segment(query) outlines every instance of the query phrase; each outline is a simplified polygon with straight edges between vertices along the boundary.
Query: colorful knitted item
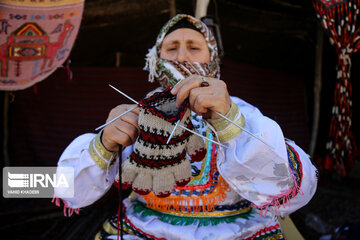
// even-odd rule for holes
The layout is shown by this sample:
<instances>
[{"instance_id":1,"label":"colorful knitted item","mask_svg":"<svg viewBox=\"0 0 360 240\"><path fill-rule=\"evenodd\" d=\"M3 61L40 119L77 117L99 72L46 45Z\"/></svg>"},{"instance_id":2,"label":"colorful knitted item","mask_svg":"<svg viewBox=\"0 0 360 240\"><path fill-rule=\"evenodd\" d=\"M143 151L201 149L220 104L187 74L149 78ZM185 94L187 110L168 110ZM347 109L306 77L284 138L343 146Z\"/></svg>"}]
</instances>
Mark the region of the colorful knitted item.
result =
<instances>
[{"instance_id":1,"label":"colorful knitted item","mask_svg":"<svg viewBox=\"0 0 360 240\"><path fill-rule=\"evenodd\" d=\"M138 137L134 145L133 153L123 162L122 183L122 188L128 188L131 186L136 193L143 195L153 192L159 197L166 197L170 195L174 186L184 186L190 181L191 175L191 170L190 163L188 156L194 161L199 161L203 159L206 153L204 143L202 139L178 126L175 130L171 139L167 145L167 141L178 120L181 120L180 123L190 129L194 129L191 120L191 114L188 100L185 100L183 104L177 110L176 105L176 97L170 93L171 88L167 88L162 92L158 92L138 103L141 108L138 121L140 132Z\"/></svg>"},{"instance_id":2,"label":"colorful knitted item","mask_svg":"<svg viewBox=\"0 0 360 240\"><path fill-rule=\"evenodd\" d=\"M11 91L24 89L38 82L43 80L63 64L66 59L68 58L80 26L84 4L84 0L4 0L0 2L0 90L7 90Z\"/></svg>"}]
</instances>

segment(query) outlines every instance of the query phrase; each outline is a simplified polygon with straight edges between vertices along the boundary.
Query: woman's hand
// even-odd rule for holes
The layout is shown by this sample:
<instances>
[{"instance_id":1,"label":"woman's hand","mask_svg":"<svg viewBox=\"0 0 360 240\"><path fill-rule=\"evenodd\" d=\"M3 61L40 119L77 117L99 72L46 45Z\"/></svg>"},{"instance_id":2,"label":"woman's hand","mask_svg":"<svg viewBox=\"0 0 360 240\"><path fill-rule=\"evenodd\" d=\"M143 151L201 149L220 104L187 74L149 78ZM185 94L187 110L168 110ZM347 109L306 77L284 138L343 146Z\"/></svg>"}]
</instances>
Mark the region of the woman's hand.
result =
<instances>
[{"instance_id":1,"label":"woman's hand","mask_svg":"<svg viewBox=\"0 0 360 240\"><path fill-rule=\"evenodd\" d=\"M105 127L101 140L105 148L110 151L114 152L119 151L119 144L125 147L134 144L140 130L138 124L139 108L136 108ZM118 106L111 110L107 119L106 122L108 122L122 113L137 105L122 104Z\"/></svg>"},{"instance_id":2,"label":"woman's hand","mask_svg":"<svg viewBox=\"0 0 360 240\"><path fill-rule=\"evenodd\" d=\"M209 86L201 87L204 77L197 75L192 75L185 79L178 84L172 89L171 93L177 96L176 103L177 107L187 98L189 97L190 106L191 110L207 119L210 118L215 120L221 117L213 111L216 111L224 115L226 115L230 109L231 105L231 100L225 82L219 79L206 77L205 80L208 82Z\"/></svg>"}]
</instances>

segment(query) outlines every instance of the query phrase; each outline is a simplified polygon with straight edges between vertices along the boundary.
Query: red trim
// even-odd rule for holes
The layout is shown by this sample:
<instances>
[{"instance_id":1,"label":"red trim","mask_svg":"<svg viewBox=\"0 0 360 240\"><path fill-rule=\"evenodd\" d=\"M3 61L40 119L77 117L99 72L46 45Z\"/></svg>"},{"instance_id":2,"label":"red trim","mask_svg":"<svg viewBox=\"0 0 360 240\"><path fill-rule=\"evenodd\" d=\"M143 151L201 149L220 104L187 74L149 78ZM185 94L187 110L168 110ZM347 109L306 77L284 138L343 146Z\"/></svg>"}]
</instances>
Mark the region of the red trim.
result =
<instances>
[{"instance_id":1,"label":"red trim","mask_svg":"<svg viewBox=\"0 0 360 240\"><path fill-rule=\"evenodd\" d=\"M294 153L295 151L296 156L298 160L300 171L300 177L299 188L301 187L303 176L303 172L302 163L298 153L290 144L288 144L286 145L290 147L288 148L291 148ZM295 196L294 197L296 196L298 192L297 192Z\"/></svg>"},{"instance_id":2,"label":"red trim","mask_svg":"<svg viewBox=\"0 0 360 240\"><path fill-rule=\"evenodd\" d=\"M266 227L260 230L254 234L250 237L243 240L251 240L255 238L260 236L260 235L268 233L274 231L278 230L280 227L280 225L278 224L274 225L276 226L272 226Z\"/></svg>"},{"instance_id":3,"label":"red trim","mask_svg":"<svg viewBox=\"0 0 360 240\"><path fill-rule=\"evenodd\" d=\"M125 222L129 224L130 226L139 232L140 232L148 237L158 240L167 240L164 238L158 238L154 236L147 233L146 233L133 225L131 221L127 218L126 213L126 208L124 205L124 213L125 211L124 218Z\"/></svg>"}]
</instances>

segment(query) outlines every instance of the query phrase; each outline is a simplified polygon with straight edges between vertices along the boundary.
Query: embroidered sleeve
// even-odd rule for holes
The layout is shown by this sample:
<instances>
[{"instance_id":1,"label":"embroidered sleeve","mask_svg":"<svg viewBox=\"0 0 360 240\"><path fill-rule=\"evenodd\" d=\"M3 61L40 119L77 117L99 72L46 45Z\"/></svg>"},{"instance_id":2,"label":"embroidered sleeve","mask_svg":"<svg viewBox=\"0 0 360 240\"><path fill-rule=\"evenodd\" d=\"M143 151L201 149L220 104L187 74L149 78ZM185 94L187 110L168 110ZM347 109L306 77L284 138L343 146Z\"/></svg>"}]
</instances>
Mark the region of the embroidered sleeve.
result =
<instances>
[{"instance_id":1,"label":"embroidered sleeve","mask_svg":"<svg viewBox=\"0 0 360 240\"><path fill-rule=\"evenodd\" d=\"M227 120L223 118L218 119L214 120L208 119L209 122L215 129L219 138L220 142L227 142L235 138L241 134L242 130ZM245 119L243 115L244 114L239 113L239 109L237 105L236 104L232 102L231 107L229 111L226 115L226 117L233 121L234 121L239 125L243 127L245 126Z\"/></svg>"},{"instance_id":2,"label":"embroidered sleeve","mask_svg":"<svg viewBox=\"0 0 360 240\"><path fill-rule=\"evenodd\" d=\"M73 140L66 149L65 149L58 162L58 167L72 167L74 170L74 181L70 183L74 191L74 197L63 197L64 189L58 188L54 188L55 197L53 201L56 205L60 206L61 199L65 206L64 210L69 215L74 212L83 207L89 206L102 197L111 187L116 176L117 168L117 161L115 160L114 167L110 169L111 160L103 165L108 170L102 170L94 160L93 156L91 156L89 148L91 142L92 149L96 149L96 134L88 133L80 136ZM96 154L100 156L100 152L98 150ZM103 161L108 160L101 156L105 159L100 159Z\"/></svg>"},{"instance_id":3,"label":"embroidered sleeve","mask_svg":"<svg viewBox=\"0 0 360 240\"><path fill-rule=\"evenodd\" d=\"M271 208L271 214L277 214L281 216L285 216L304 206L310 201L316 190L317 185L316 170L306 153L292 141L285 141L281 128L276 122L265 116L256 108L237 98L233 97L232 101L238 105L246 120L246 129L252 133L260 137L271 145L267 145L248 134L243 133L238 137L226 143L228 147L219 150L217 163L221 174L229 184L231 188L235 191L242 197L253 203L257 207L265 212Z\"/></svg>"},{"instance_id":4,"label":"embroidered sleeve","mask_svg":"<svg viewBox=\"0 0 360 240\"><path fill-rule=\"evenodd\" d=\"M275 213L277 216L280 206L286 204L290 207L290 200L294 198L298 194L302 195L304 194L301 190L301 182L303 174L302 169L302 165L298 154L287 142L286 145L290 171L293 181L293 187L287 190L283 190L281 194L276 196L272 196L268 198L268 203L261 206L257 206L254 204L252 205L261 210L260 215L265 216L267 212L269 207L271 206L275 207Z\"/></svg>"},{"instance_id":5,"label":"embroidered sleeve","mask_svg":"<svg viewBox=\"0 0 360 240\"><path fill-rule=\"evenodd\" d=\"M100 169L106 170L109 165L110 169L114 166L114 165L116 158L116 154L113 152L108 151L103 145L100 140L102 133L102 131L94 137L91 141L89 145L89 151L90 155Z\"/></svg>"}]
</instances>

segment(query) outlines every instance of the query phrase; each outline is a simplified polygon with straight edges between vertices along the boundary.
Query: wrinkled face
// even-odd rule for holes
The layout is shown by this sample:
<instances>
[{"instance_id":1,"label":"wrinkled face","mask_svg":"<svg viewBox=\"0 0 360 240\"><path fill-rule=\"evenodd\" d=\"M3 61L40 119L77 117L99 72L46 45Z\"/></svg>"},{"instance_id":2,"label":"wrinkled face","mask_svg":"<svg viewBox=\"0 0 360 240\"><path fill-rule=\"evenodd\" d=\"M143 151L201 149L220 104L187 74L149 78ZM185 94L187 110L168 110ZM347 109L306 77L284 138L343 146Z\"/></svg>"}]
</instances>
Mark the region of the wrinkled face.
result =
<instances>
[{"instance_id":1,"label":"wrinkled face","mask_svg":"<svg viewBox=\"0 0 360 240\"><path fill-rule=\"evenodd\" d=\"M210 62L210 54L208 46L204 36L200 33L192 29L186 28L181 28L172 32L165 37L162 43L160 50L160 58L171 60L175 60L181 62L187 61L188 62L196 62L205 63Z\"/></svg>"}]
</instances>

